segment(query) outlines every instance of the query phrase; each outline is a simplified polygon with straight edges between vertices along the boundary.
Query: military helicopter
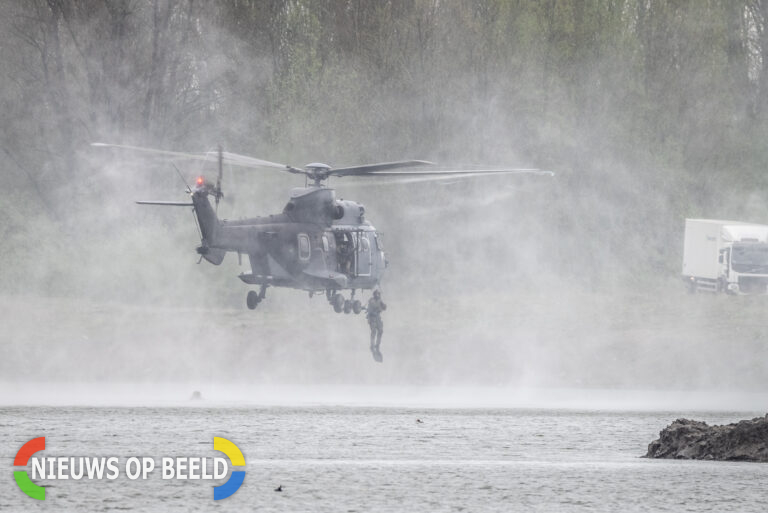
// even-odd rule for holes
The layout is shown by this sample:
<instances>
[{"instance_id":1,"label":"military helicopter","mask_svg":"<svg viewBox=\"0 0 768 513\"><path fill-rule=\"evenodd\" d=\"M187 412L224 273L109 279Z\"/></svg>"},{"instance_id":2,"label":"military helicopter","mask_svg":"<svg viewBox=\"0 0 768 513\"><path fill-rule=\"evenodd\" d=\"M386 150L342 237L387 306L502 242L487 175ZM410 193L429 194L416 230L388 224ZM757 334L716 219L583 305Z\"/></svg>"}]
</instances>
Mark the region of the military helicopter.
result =
<instances>
[{"instance_id":1,"label":"military helicopter","mask_svg":"<svg viewBox=\"0 0 768 513\"><path fill-rule=\"evenodd\" d=\"M337 199L334 189L323 183L331 177L384 177L391 179L426 181L494 175L532 174L553 176L552 172L535 169L416 170L411 168L435 165L427 160L409 160L335 168L322 163L308 163L303 169L224 151L219 147L217 152L218 172L215 183L202 176L197 178L193 187L186 186L191 201L136 201L142 205L191 207L200 232L201 244L196 249L201 258L215 265L221 264L227 252L236 252L239 258L246 254L250 263L250 272L240 273L239 278L248 285L260 287L247 293L246 306L254 310L265 299L267 287L285 287L307 291L311 297L317 293L324 293L336 312L359 314L363 309L362 302L355 297L357 292L377 288L388 265L381 240L374 226L366 219L364 206L354 201ZM305 186L292 189L282 213L238 220L219 219L217 213L222 194L223 164L249 168L270 168L305 176ZM115 148L153 154L174 159L211 160L211 153L187 153L108 143L92 143L92 146ZM347 299L342 293L347 290L351 291Z\"/></svg>"}]
</instances>

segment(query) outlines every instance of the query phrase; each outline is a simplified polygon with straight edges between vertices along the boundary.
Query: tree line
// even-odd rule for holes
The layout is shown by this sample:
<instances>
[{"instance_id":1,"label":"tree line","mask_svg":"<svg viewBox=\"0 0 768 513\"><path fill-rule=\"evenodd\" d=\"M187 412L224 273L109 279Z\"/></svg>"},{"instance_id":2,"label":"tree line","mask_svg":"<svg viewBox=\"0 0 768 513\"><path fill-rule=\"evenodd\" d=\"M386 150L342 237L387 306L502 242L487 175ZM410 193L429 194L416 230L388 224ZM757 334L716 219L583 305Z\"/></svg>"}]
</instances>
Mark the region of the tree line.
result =
<instances>
[{"instance_id":1,"label":"tree line","mask_svg":"<svg viewBox=\"0 0 768 513\"><path fill-rule=\"evenodd\" d=\"M667 249L678 239L684 216L768 218L760 193L765 184L768 84L768 3L764 0L382 0L232 0L224 3L189 0L1 0L0 64L2 174L9 192L0 209L7 220L0 229L17 254L29 255L41 233L74 236L88 209L71 205L74 197L106 202L113 189L87 144L96 140L196 151L221 143L231 150L296 165L319 159L338 165L412 157L446 162L509 163L558 170L558 183L539 197L521 200L560 234L545 241L544 253L567 269L567 254L586 250L583 241L606 229L612 234L602 246L611 258L593 263L592 275L625 258L646 270L675 270L678 254ZM420 200L418 193L405 192L401 201Z\"/></svg>"}]
</instances>

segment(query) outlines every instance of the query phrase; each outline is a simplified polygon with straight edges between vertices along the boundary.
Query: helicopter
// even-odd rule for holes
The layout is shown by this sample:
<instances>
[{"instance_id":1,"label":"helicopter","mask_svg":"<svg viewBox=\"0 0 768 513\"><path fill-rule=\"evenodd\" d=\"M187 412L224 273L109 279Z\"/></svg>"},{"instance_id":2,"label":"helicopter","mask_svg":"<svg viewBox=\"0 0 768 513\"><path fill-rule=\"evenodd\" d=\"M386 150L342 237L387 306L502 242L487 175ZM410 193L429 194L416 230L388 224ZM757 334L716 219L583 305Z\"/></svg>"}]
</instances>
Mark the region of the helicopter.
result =
<instances>
[{"instance_id":1,"label":"helicopter","mask_svg":"<svg viewBox=\"0 0 768 513\"><path fill-rule=\"evenodd\" d=\"M356 292L377 289L388 265L380 235L366 216L365 206L355 201L336 199L335 189L324 183L331 177L383 177L387 179L425 181L456 179L494 175L527 174L554 176L553 172L527 168L452 170L414 170L436 164L423 160L408 160L335 168L317 161L300 168L223 151L219 146L217 153L218 173L214 183L200 175L191 187L187 185L186 192L190 197L189 201L135 201L141 205L192 207L202 242L196 249L200 259L219 266L228 252L237 253L239 259L247 255L251 271L238 274L240 281L259 290L249 290L246 295L246 306L253 311L264 300L268 287L284 287L307 291L311 299L317 293L324 294L336 313L358 314L365 309ZM223 195L222 184L224 164L248 168L269 168L306 177L304 186L291 189L288 201L281 213L237 220L219 219L218 206ZM210 161L211 152L189 153L110 143L92 143L91 146L113 148L153 154L166 158Z\"/></svg>"}]
</instances>

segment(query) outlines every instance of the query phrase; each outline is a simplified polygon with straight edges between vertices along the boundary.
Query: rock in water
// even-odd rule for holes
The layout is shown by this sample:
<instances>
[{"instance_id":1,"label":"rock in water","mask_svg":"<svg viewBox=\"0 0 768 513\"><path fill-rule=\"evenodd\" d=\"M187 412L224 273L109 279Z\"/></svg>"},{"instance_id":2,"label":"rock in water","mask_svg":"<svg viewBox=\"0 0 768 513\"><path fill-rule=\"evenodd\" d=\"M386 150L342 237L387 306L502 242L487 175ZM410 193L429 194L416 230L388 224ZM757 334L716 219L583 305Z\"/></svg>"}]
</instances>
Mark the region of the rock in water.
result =
<instances>
[{"instance_id":1,"label":"rock in water","mask_svg":"<svg viewBox=\"0 0 768 513\"><path fill-rule=\"evenodd\" d=\"M656 458L714 460L768 462L768 415L721 426L709 426L704 422L685 419L678 419L659 433L659 439L649 444L645 457Z\"/></svg>"}]
</instances>

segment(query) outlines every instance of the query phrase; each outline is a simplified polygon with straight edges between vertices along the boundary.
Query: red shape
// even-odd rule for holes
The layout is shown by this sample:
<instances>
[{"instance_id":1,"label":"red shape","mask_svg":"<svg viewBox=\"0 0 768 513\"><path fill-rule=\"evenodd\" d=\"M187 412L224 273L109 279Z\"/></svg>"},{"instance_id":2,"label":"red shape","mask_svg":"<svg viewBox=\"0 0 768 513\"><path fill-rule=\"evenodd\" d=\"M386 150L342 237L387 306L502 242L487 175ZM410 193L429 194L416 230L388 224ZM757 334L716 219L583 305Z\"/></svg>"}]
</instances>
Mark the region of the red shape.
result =
<instances>
[{"instance_id":1,"label":"red shape","mask_svg":"<svg viewBox=\"0 0 768 513\"><path fill-rule=\"evenodd\" d=\"M35 453L42 450L45 450L45 437L39 437L30 440L22 446L20 450L18 451L14 460L14 466L26 466L30 457Z\"/></svg>"}]
</instances>

